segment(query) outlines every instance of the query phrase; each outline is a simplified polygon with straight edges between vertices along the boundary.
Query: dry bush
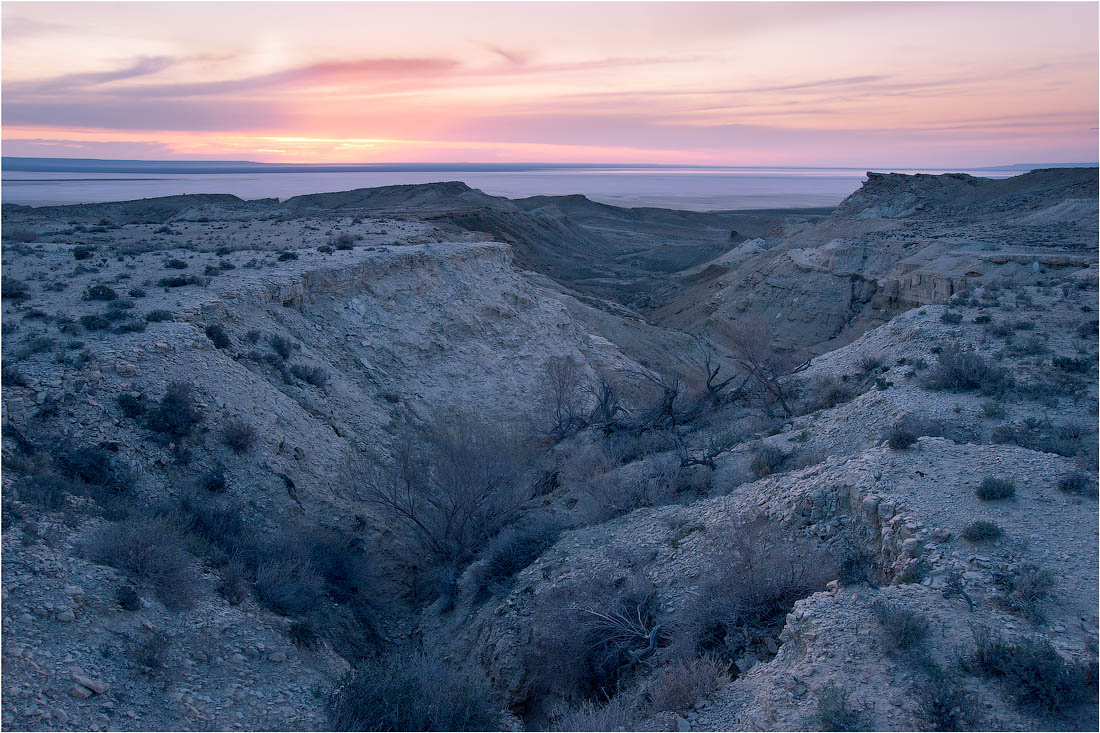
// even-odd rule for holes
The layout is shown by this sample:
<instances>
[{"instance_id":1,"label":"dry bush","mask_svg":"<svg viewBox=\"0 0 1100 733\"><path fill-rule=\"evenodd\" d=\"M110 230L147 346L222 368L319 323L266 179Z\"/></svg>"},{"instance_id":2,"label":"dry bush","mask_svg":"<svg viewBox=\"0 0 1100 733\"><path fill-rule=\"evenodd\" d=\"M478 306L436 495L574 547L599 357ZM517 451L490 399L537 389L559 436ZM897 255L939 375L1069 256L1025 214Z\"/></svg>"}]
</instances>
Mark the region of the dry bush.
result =
<instances>
[{"instance_id":1,"label":"dry bush","mask_svg":"<svg viewBox=\"0 0 1100 733\"><path fill-rule=\"evenodd\" d=\"M959 392L979 390L984 394L990 395L999 394L1009 387L1011 379L1004 370L992 366L980 355L972 351L965 351L956 343L943 348L938 356L937 363L929 370L924 382L929 389Z\"/></svg>"},{"instance_id":2,"label":"dry bush","mask_svg":"<svg viewBox=\"0 0 1100 733\"><path fill-rule=\"evenodd\" d=\"M850 701L851 692L840 688L833 683L829 683L819 691L816 698L817 702L816 723L820 730L827 731L858 731L871 729L862 710L854 706Z\"/></svg>"},{"instance_id":3,"label":"dry bush","mask_svg":"<svg viewBox=\"0 0 1100 733\"><path fill-rule=\"evenodd\" d=\"M202 420L203 415L194 396L194 387L189 383L178 381L169 384L164 395L153 410L149 412L147 419L149 428L159 433L178 438L188 436L196 424Z\"/></svg>"},{"instance_id":4,"label":"dry bush","mask_svg":"<svg viewBox=\"0 0 1100 733\"><path fill-rule=\"evenodd\" d=\"M640 721L639 702L633 695L621 693L605 702L582 700L568 708L555 720L551 730L558 731L629 731L638 730Z\"/></svg>"},{"instance_id":5,"label":"dry bush","mask_svg":"<svg viewBox=\"0 0 1100 733\"><path fill-rule=\"evenodd\" d=\"M232 419L224 425L221 433L223 442L237 454L244 454L251 450L257 439L257 429L246 421L241 419Z\"/></svg>"},{"instance_id":6,"label":"dry bush","mask_svg":"<svg viewBox=\"0 0 1100 733\"><path fill-rule=\"evenodd\" d=\"M421 548L439 565L465 566L501 528L517 519L522 507L532 496L534 490L524 475L530 461L532 442L514 428L461 415L439 414L427 422L407 429L399 443L393 464L386 470L364 465L356 469L363 498L405 527Z\"/></svg>"},{"instance_id":7,"label":"dry bush","mask_svg":"<svg viewBox=\"0 0 1100 733\"><path fill-rule=\"evenodd\" d=\"M323 580L308 561L292 556L276 556L260 562L256 569L255 587L258 599L272 609L284 615L290 616L303 615L317 608L324 595Z\"/></svg>"},{"instance_id":8,"label":"dry bush","mask_svg":"<svg viewBox=\"0 0 1100 733\"><path fill-rule=\"evenodd\" d=\"M827 582L837 577L836 565L829 554L812 542L795 537L766 519L738 521L729 528L719 544L720 550L712 565L712 574L701 584L679 622L681 630L692 639L698 652L710 652L730 661L745 650L755 650L766 655L759 647L766 640L777 636L794 602L824 588Z\"/></svg>"},{"instance_id":9,"label":"dry bush","mask_svg":"<svg viewBox=\"0 0 1100 733\"><path fill-rule=\"evenodd\" d=\"M158 597L167 607L175 609L187 606L193 601L198 578L183 538L175 526L163 518L139 514L102 528L91 537L84 548L88 557L95 562L113 566L130 574L135 580L152 588Z\"/></svg>"},{"instance_id":10,"label":"dry bush","mask_svg":"<svg viewBox=\"0 0 1100 733\"><path fill-rule=\"evenodd\" d=\"M856 395L856 391L832 375L826 375L819 378L811 384L799 384L799 391L802 395L794 409L797 414L808 414L824 409L831 409L840 404L851 401Z\"/></svg>"},{"instance_id":11,"label":"dry bush","mask_svg":"<svg viewBox=\"0 0 1100 733\"><path fill-rule=\"evenodd\" d=\"M764 478L777 472L782 466L788 455L776 446L761 441L751 450L750 468L758 478Z\"/></svg>"},{"instance_id":12,"label":"dry bush","mask_svg":"<svg viewBox=\"0 0 1100 733\"><path fill-rule=\"evenodd\" d=\"M555 543L563 528L561 523L547 516L536 516L521 520L502 529L483 551L481 560L471 567L471 583L475 601L482 602L490 596L504 595L510 588L514 577L533 562Z\"/></svg>"},{"instance_id":13,"label":"dry bush","mask_svg":"<svg viewBox=\"0 0 1100 733\"><path fill-rule=\"evenodd\" d=\"M724 324L723 335L735 363L742 372L750 376L765 396L764 407L770 410L768 402L773 400L779 403L785 416L792 416L787 388L787 377L808 365L808 360L804 361L797 355L780 353L773 348L773 335L770 323L761 317L749 317Z\"/></svg>"},{"instance_id":14,"label":"dry bush","mask_svg":"<svg viewBox=\"0 0 1100 733\"><path fill-rule=\"evenodd\" d=\"M989 501L1009 499L1015 497L1016 489L1014 484L1011 480L1001 479L991 476L986 476L975 492L977 497L983 501Z\"/></svg>"},{"instance_id":15,"label":"dry bush","mask_svg":"<svg viewBox=\"0 0 1100 733\"><path fill-rule=\"evenodd\" d=\"M458 731L499 730L501 726L499 707L493 706L488 686L471 671L451 668L436 658L414 651L400 651L364 661L357 668L347 673L326 698L326 710L331 729L341 731Z\"/></svg>"},{"instance_id":16,"label":"dry bush","mask_svg":"<svg viewBox=\"0 0 1100 733\"><path fill-rule=\"evenodd\" d=\"M1095 659L1089 663L1067 660L1044 638L1026 638L1013 642L1006 641L1003 637L988 628L976 627L974 631L975 646L971 654L963 662L970 671L1002 680L1007 690L1021 707L1063 721L1079 719L1084 714L1091 717L1091 729L1095 729L1097 690L1097 671Z\"/></svg>"},{"instance_id":17,"label":"dry bush","mask_svg":"<svg viewBox=\"0 0 1100 733\"><path fill-rule=\"evenodd\" d=\"M534 637L526 659L527 679L532 696L559 695L569 698L606 699L618 690L622 681L635 670L650 665L663 629L656 619L656 594L654 586L639 571L624 579L600 574L590 574L553 589L536 600L532 618Z\"/></svg>"},{"instance_id":18,"label":"dry bush","mask_svg":"<svg viewBox=\"0 0 1100 733\"><path fill-rule=\"evenodd\" d=\"M957 680L937 668L932 668L930 678L918 684L914 691L918 712L931 731L966 731L983 729L979 722L978 703L972 694L968 693Z\"/></svg>"},{"instance_id":19,"label":"dry bush","mask_svg":"<svg viewBox=\"0 0 1100 733\"><path fill-rule=\"evenodd\" d=\"M583 447L574 453L563 466L562 473L565 484L575 490L581 499L581 510L587 523L599 523L643 507L659 506L673 502L680 488L686 481L684 470L677 456L665 455L623 466L613 452L624 447L632 449L638 446L624 446L613 441L601 441Z\"/></svg>"},{"instance_id":20,"label":"dry bush","mask_svg":"<svg viewBox=\"0 0 1100 733\"><path fill-rule=\"evenodd\" d=\"M913 611L894 602L879 600L872 604L872 612L882 627L884 648L888 653L898 649L909 650L921 645L929 632L929 623L927 619Z\"/></svg>"},{"instance_id":21,"label":"dry bush","mask_svg":"<svg viewBox=\"0 0 1100 733\"><path fill-rule=\"evenodd\" d=\"M327 370L320 366L314 365L294 364L290 366L290 373L309 384L320 388L324 388L328 382L329 374Z\"/></svg>"},{"instance_id":22,"label":"dry bush","mask_svg":"<svg viewBox=\"0 0 1100 733\"><path fill-rule=\"evenodd\" d=\"M706 655L693 659L679 662L663 667L656 678L646 686L646 693L649 701L653 708L660 711L675 711L687 709L700 700L707 698L730 681L729 664L710 655Z\"/></svg>"},{"instance_id":23,"label":"dry bush","mask_svg":"<svg viewBox=\"0 0 1100 733\"><path fill-rule=\"evenodd\" d=\"M586 400L583 388L583 373L578 363L570 357L550 357L545 366L545 381L541 398L543 412L548 416L546 432L556 440L560 440L587 426Z\"/></svg>"},{"instance_id":24,"label":"dry bush","mask_svg":"<svg viewBox=\"0 0 1100 733\"><path fill-rule=\"evenodd\" d=\"M1035 623L1040 623L1045 620L1046 608L1055 585L1055 576L1048 570L1033 563L1022 563L993 572L994 580L1006 593L1005 602L1009 608Z\"/></svg>"}]
</instances>

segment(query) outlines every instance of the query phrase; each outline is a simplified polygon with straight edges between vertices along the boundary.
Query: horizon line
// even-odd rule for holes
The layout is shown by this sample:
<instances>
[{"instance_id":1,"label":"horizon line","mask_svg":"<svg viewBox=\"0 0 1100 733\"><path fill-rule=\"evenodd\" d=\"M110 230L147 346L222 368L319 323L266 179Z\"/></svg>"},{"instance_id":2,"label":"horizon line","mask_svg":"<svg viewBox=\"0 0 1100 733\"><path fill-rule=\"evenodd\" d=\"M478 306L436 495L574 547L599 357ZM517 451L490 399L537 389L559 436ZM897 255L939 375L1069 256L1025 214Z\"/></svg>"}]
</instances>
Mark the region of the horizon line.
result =
<instances>
[{"instance_id":1,"label":"horizon line","mask_svg":"<svg viewBox=\"0 0 1100 733\"><path fill-rule=\"evenodd\" d=\"M247 166L270 169L290 169L299 170L313 168L319 171L350 172L357 170L399 169L410 170L449 170L480 169L488 171L554 169L579 169L588 168L611 169L620 168L718 170L846 170L871 172L887 169L896 169L917 171L986 170L1003 170L1051 167L1099 167L1100 163L1093 161L1046 161L1039 163L1009 163L981 166L829 165L733 165L699 164L571 162L567 163L517 161L513 162L479 162L475 161L447 162L305 163L269 163L260 161L223 159L154 159L24 156L0 156L0 169L33 173L37 162L43 167L55 167L64 164L100 164L104 166L150 166L155 165L188 167L218 165ZM224 171L202 171L206 173L219 173Z\"/></svg>"}]
</instances>

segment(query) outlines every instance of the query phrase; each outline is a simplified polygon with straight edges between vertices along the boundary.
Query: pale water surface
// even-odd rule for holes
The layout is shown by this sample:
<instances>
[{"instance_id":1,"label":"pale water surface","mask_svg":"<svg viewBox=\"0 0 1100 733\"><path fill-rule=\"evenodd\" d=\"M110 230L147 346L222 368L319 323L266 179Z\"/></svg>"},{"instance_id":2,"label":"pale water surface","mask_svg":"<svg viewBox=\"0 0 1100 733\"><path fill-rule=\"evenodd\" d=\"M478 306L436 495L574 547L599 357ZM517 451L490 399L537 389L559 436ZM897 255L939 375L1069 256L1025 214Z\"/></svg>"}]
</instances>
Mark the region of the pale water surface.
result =
<instances>
[{"instance_id":1,"label":"pale water surface","mask_svg":"<svg viewBox=\"0 0 1100 733\"><path fill-rule=\"evenodd\" d=\"M390 185L458 180L492 195L520 198L528 196L582 194L598 202L627 207L650 206L698 211L743 209L832 207L858 188L865 179L864 171L855 169L785 168L667 169L596 169L572 168L555 170L503 171L277 172L171 174L151 173L71 173L4 171L2 175L2 200L7 203L49 205L128 200L180 194L227 193L246 199L273 198L285 199L296 195ZM995 178L1019 175L1019 171L960 171ZM938 173L959 171L930 170L896 170L905 173Z\"/></svg>"}]
</instances>

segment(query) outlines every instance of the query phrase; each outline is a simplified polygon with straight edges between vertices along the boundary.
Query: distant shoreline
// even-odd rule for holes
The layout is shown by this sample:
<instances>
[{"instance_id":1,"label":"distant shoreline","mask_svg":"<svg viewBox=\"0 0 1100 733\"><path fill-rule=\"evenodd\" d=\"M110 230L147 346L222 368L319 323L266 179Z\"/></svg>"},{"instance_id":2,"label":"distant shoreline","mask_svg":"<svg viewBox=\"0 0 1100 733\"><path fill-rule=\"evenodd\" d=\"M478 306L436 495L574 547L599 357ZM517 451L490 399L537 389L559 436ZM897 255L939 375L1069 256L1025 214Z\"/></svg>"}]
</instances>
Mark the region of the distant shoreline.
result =
<instances>
[{"instance_id":1,"label":"distant shoreline","mask_svg":"<svg viewBox=\"0 0 1100 733\"><path fill-rule=\"evenodd\" d=\"M1096 167L1098 163L1043 163L977 167L944 166L940 167L876 166L793 166L789 165L749 166L681 165L634 163L630 164L578 163L394 163L356 164L276 164L247 161L178 161L120 160L77 158L40 158L5 156L0 159L0 170L16 172L131 173L220 174L263 173L313 173L462 172L578 171L583 170L606 171L692 171L764 171L768 170L847 171L941 171L954 169L976 171L1025 171L1043 168L1078 167Z\"/></svg>"}]
</instances>

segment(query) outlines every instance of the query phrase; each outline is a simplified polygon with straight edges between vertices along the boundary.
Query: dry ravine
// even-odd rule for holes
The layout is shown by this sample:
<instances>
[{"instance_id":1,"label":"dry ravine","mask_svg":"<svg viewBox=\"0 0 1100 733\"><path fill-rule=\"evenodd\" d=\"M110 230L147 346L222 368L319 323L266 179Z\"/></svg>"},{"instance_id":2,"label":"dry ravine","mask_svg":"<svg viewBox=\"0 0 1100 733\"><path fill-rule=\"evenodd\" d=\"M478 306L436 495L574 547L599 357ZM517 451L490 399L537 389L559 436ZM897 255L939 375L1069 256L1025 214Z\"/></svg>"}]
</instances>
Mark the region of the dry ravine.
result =
<instances>
[{"instance_id":1,"label":"dry ravine","mask_svg":"<svg viewBox=\"0 0 1100 733\"><path fill-rule=\"evenodd\" d=\"M256 201L206 195L3 211L3 726L12 730L969 730L1097 729L1098 578L1097 445L1097 169L1063 169L992 181L961 176L874 176L835 211L688 213L603 206L579 197L494 198L455 182Z\"/></svg>"}]
</instances>

